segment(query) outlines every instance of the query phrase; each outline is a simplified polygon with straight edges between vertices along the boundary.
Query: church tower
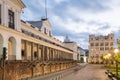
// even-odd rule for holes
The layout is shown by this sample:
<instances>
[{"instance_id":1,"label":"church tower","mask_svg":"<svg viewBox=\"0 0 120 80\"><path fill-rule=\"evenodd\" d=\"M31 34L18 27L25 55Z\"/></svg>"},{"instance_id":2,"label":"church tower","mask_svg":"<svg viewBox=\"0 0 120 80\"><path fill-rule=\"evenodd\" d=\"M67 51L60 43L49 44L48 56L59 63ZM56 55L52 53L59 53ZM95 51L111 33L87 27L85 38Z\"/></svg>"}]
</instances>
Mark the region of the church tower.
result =
<instances>
[{"instance_id":1,"label":"church tower","mask_svg":"<svg viewBox=\"0 0 120 80\"><path fill-rule=\"evenodd\" d=\"M66 43L70 42L70 40L68 36L66 36L64 40L64 43Z\"/></svg>"}]
</instances>

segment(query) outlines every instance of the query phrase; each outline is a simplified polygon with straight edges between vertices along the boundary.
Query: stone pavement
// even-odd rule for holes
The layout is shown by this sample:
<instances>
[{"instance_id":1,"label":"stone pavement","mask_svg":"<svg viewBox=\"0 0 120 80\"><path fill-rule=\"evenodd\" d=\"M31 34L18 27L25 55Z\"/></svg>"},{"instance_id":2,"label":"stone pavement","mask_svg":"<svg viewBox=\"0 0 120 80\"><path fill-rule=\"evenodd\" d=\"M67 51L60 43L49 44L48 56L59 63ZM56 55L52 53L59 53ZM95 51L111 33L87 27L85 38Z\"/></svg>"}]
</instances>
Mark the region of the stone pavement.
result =
<instances>
[{"instance_id":1,"label":"stone pavement","mask_svg":"<svg viewBox=\"0 0 120 80\"><path fill-rule=\"evenodd\" d=\"M75 71L71 74L67 76L62 79L63 80L111 80L109 79L108 79L107 75L105 73L105 69L101 66L103 65L97 64L89 64L84 68L80 70L76 71Z\"/></svg>"}]
</instances>

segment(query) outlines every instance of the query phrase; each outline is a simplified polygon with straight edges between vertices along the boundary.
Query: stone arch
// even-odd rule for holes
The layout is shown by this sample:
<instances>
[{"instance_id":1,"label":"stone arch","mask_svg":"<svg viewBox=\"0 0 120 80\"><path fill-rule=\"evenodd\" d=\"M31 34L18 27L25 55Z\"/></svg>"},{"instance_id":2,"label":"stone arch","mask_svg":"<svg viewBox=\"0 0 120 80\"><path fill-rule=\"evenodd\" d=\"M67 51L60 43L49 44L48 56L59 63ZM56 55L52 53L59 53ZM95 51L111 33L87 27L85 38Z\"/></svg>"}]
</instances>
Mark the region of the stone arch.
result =
<instances>
[{"instance_id":1,"label":"stone arch","mask_svg":"<svg viewBox=\"0 0 120 80\"><path fill-rule=\"evenodd\" d=\"M2 52L3 48L2 50L3 46L3 37L0 33L0 59L2 56Z\"/></svg>"},{"instance_id":2,"label":"stone arch","mask_svg":"<svg viewBox=\"0 0 120 80\"><path fill-rule=\"evenodd\" d=\"M10 37L8 40L8 59L11 60L15 60L16 58L16 39L14 37Z\"/></svg>"}]
</instances>

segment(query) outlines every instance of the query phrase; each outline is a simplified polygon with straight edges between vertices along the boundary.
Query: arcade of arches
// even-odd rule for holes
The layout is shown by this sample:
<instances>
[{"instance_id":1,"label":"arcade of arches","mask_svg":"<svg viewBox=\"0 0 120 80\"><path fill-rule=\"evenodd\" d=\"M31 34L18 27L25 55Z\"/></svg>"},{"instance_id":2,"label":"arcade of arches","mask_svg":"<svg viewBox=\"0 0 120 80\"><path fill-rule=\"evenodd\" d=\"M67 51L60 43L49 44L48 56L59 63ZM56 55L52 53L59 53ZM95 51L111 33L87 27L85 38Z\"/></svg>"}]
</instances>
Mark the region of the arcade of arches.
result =
<instances>
[{"instance_id":1,"label":"arcade of arches","mask_svg":"<svg viewBox=\"0 0 120 80\"><path fill-rule=\"evenodd\" d=\"M16 56L17 52L16 46L20 46L15 43L17 43L15 38L13 37L9 37L8 40L8 49L7 47L8 51L8 59L6 61L7 63L5 69L6 70L5 72L6 80L15 80L22 79L31 78L35 76L45 75L51 73L51 72L55 72L60 71L65 69L70 68L76 65L76 62L71 58L73 58L73 54L62 51L49 47L39 44L34 43L26 40L22 40L21 43L21 60L16 60ZM0 55L2 55L2 49L4 40L2 35L0 35ZM2 77L1 72L2 74L2 70L0 67L0 79L2 79ZM1 60L0 63L1 65ZM9 74L11 75L8 75Z\"/></svg>"}]
</instances>

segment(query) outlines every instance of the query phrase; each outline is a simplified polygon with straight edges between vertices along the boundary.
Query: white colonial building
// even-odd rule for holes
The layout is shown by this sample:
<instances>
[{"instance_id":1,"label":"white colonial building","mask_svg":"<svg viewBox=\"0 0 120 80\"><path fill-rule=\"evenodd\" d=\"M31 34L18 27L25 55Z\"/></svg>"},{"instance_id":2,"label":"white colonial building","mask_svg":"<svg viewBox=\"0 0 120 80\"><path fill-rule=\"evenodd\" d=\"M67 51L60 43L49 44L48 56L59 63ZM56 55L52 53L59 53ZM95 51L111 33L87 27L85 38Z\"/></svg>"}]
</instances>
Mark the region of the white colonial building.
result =
<instances>
[{"instance_id":1,"label":"white colonial building","mask_svg":"<svg viewBox=\"0 0 120 80\"><path fill-rule=\"evenodd\" d=\"M47 18L43 19L42 19L39 21L24 21L20 20L20 16L23 8L25 8L25 6L21 0L0 0L0 64L1 62L1 61L3 53L3 47L6 47L7 49L7 61L12 61L7 63L6 65L7 71L4 72L6 72L5 75L9 80L19 80L23 78L32 78L32 77L41 75L69 68L76 65L76 62L73 61L76 60L75 54L76 56L76 50L74 51L66 47L63 42L60 41L52 36L51 31L52 27L51 24ZM74 43L73 48L76 49L77 45L78 44ZM2 76L1 75L2 71L0 68L0 80ZM12 74L12 78L11 76Z\"/></svg>"},{"instance_id":2,"label":"white colonial building","mask_svg":"<svg viewBox=\"0 0 120 80\"><path fill-rule=\"evenodd\" d=\"M1 50L0 54L2 55L2 47L6 47L8 50L8 52L7 57L9 61L9 59L22 60L24 56L25 58L40 54L39 55L40 58L42 55L41 50L42 52L41 47L47 49L44 51L48 50L48 52L53 49L58 52L61 51L61 55L63 51L64 52L65 52L72 56L73 55L71 51L69 49L65 49L63 44L62 42L58 40L53 37L52 38L51 31L52 28L50 22L49 23L48 19L42 19L39 21L27 21L29 22L22 21L21 22L20 17L22 10L25 6L22 2L21 0L1 0L0 3L0 19L1 23L0 28L0 52Z\"/></svg>"}]
</instances>

